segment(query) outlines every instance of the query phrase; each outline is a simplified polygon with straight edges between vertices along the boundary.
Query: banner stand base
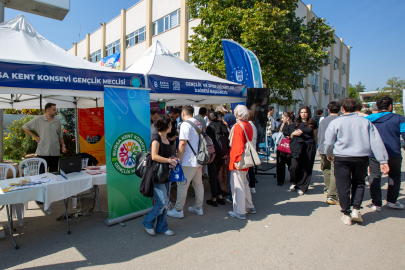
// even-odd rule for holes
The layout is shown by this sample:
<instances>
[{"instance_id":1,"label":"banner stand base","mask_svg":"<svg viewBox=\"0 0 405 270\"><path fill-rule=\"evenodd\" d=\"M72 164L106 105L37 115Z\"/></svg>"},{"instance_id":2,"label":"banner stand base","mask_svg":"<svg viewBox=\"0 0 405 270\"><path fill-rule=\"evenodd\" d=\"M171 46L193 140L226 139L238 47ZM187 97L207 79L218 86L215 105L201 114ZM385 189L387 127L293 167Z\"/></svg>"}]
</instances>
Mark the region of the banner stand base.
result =
<instances>
[{"instance_id":1,"label":"banner stand base","mask_svg":"<svg viewBox=\"0 0 405 270\"><path fill-rule=\"evenodd\" d=\"M127 220L135 218L146 214L150 211L151 211L152 207L150 208L133 213L123 216L116 218L111 220L107 218L104 222L106 226L109 226L117 224L121 222L127 221Z\"/></svg>"}]
</instances>

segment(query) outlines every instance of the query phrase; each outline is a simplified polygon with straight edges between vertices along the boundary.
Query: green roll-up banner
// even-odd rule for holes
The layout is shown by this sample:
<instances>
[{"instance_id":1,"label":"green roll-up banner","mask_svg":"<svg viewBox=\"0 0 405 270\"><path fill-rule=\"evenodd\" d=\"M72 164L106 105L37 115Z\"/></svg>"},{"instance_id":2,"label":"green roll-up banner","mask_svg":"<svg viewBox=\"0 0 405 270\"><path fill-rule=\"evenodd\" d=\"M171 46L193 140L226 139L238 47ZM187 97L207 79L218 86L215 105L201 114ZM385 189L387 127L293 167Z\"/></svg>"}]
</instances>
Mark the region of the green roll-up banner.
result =
<instances>
[{"instance_id":1,"label":"green roll-up banner","mask_svg":"<svg viewBox=\"0 0 405 270\"><path fill-rule=\"evenodd\" d=\"M147 152L150 144L150 95L149 90L141 89L131 89L111 87L104 87L104 110L105 132L106 165L107 171L107 185L109 218L106 222L108 226L147 213L152 206L151 199L147 198L140 194L139 189L141 179L135 175L135 170L136 154L139 152Z\"/></svg>"}]
</instances>

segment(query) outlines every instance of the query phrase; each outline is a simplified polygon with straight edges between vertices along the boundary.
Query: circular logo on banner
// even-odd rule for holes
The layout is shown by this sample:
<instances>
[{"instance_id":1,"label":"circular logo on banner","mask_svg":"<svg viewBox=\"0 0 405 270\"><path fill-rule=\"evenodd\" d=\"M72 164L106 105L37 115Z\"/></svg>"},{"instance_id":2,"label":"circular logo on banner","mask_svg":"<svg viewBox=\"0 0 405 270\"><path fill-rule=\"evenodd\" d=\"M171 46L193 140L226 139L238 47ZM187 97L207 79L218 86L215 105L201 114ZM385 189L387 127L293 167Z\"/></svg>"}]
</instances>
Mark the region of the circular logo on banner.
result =
<instances>
[{"instance_id":1,"label":"circular logo on banner","mask_svg":"<svg viewBox=\"0 0 405 270\"><path fill-rule=\"evenodd\" d=\"M145 142L140 135L132 132L128 132L120 135L115 141L112 146L111 154L111 158L114 168L120 173L126 175L130 175L135 173L135 167L136 157L137 153L142 152L146 152L147 148Z\"/></svg>"},{"instance_id":2,"label":"circular logo on banner","mask_svg":"<svg viewBox=\"0 0 405 270\"><path fill-rule=\"evenodd\" d=\"M135 76L130 79L130 83L132 87L140 87L142 86L142 82L141 81L138 77Z\"/></svg>"}]
</instances>

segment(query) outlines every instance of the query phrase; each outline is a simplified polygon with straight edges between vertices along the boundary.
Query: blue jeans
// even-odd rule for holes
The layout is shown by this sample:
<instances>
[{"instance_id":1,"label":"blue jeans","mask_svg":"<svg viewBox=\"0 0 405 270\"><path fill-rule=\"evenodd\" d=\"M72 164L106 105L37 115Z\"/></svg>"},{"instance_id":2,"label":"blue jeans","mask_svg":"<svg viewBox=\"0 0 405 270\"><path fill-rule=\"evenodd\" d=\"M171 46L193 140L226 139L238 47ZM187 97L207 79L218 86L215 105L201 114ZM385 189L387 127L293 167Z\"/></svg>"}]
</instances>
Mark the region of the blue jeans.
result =
<instances>
[{"instance_id":1,"label":"blue jeans","mask_svg":"<svg viewBox=\"0 0 405 270\"><path fill-rule=\"evenodd\" d=\"M168 195L170 191L170 183L162 184L158 184L154 183L154 194L155 204L151 210L146 216L142 223L145 228L150 229L154 229L155 222L157 219L156 232L159 233L165 233L168 229L168 224L166 218L169 200Z\"/></svg>"}]
</instances>

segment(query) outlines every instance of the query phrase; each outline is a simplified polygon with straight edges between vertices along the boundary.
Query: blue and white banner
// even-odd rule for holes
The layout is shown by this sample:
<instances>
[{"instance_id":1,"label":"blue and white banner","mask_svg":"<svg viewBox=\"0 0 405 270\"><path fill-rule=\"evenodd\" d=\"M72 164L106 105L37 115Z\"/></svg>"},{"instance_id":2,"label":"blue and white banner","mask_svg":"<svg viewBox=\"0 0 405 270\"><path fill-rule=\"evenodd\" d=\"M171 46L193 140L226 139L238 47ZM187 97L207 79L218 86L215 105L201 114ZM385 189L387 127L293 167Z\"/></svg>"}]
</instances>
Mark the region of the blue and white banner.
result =
<instances>
[{"instance_id":1,"label":"blue and white banner","mask_svg":"<svg viewBox=\"0 0 405 270\"><path fill-rule=\"evenodd\" d=\"M263 84L261 70L259 61L255 54L251 51L243 47L239 44L233 41L225 39L222 39L223 50L224 54L225 63L227 76L227 80L246 85L249 88L262 88Z\"/></svg>"},{"instance_id":2,"label":"blue and white banner","mask_svg":"<svg viewBox=\"0 0 405 270\"><path fill-rule=\"evenodd\" d=\"M121 52L118 52L106 57L105 57L101 59L101 66L104 66L112 69L121 70Z\"/></svg>"},{"instance_id":3,"label":"blue and white banner","mask_svg":"<svg viewBox=\"0 0 405 270\"><path fill-rule=\"evenodd\" d=\"M246 89L244 85L238 85L199 80L194 80L182 79L166 77L155 75L148 75L149 87L151 89L151 93L164 93L183 94L219 96L246 97Z\"/></svg>"},{"instance_id":4,"label":"blue and white banner","mask_svg":"<svg viewBox=\"0 0 405 270\"><path fill-rule=\"evenodd\" d=\"M141 74L135 74L123 72L108 72L84 69L76 69L61 67L46 65L35 65L1 62L0 63L0 86L9 87L32 88L55 89L83 90L86 91L104 91L104 85L108 85L124 87L142 87L145 85L144 76Z\"/></svg>"}]
</instances>

